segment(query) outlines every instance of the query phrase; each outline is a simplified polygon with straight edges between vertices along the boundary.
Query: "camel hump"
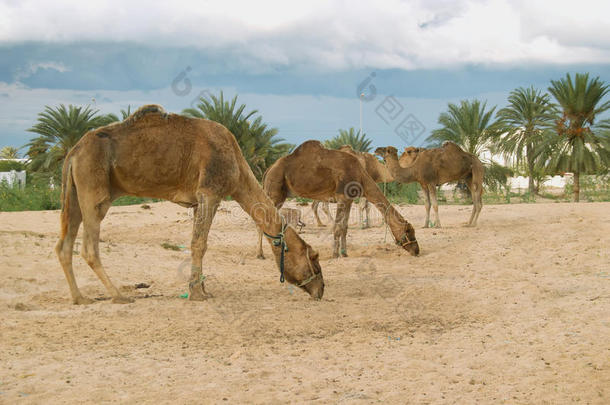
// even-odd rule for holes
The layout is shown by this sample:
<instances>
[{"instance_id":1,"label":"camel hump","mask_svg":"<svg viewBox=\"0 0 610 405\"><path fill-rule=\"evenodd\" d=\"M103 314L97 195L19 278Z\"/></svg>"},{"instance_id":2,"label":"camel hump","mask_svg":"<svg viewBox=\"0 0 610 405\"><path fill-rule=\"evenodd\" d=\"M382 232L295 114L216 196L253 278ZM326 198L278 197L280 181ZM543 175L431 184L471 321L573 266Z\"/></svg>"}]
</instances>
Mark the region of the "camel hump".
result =
<instances>
[{"instance_id":1,"label":"camel hump","mask_svg":"<svg viewBox=\"0 0 610 405\"><path fill-rule=\"evenodd\" d=\"M338 148L338 150L346 152L355 152L351 145L345 144Z\"/></svg>"},{"instance_id":2,"label":"camel hump","mask_svg":"<svg viewBox=\"0 0 610 405\"><path fill-rule=\"evenodd\" d=\"M160 114L165 117L167 113L162 106L154 104L148 104L150 105L145 105L139 108L131 115L124 121L126 122L133 123L151 114Z\"/></svg>"},{"instance_id":3,"label":"camel hump","mask_svg":"<svg viewBox=\"0 0 610 405\"><path fill-rule=\"evenodd\" d=\"M456 148L460 150L462 150L462 148L454 142L452 141L447 140L443 142L442 147L445 148Z\"/></svg>"},{"instance_id":4,"label":"camel hump","mask_svg":"<svg viewBox=\"0 0 610 405\"><path fill-rule=\"evenodd\" d=\"M314 140L308 140L303 143L296 148L292 153L293 155L297 155L303 153L307 154L308 153L314 153L320 150L325 149L326 149L320 141Z\"/></svg>"}]
</instances>

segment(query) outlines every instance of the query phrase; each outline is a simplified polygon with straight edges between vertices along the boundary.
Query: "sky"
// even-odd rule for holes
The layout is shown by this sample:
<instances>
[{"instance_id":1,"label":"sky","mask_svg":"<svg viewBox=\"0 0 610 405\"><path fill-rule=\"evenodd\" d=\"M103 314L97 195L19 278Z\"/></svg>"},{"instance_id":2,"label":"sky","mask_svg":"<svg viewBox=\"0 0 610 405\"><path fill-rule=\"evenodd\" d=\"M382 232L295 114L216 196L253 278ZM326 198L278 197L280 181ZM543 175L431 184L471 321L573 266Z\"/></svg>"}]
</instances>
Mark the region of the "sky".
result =
<instances>
[{"instance_id":1,"label":"sky","mask_svg":"<svg viewBox=\"0 0 610 405\"><path fill-rule=\"evenodd\" d=\"M310 139L324 140L335 136L340 128L362 127L376 146L422 145L449 102L475 98L486 101L489 108L505 106L508 93L518 87L532 86L546 91L550 83L570 73L588 72L610 82L610 1L443 0L419 1L380 0L374 1L182 1L161 2L139 1L58 1L0 0L0 146L22 146L35 135L27 131L45 107L62 104L89 105L103 113L118 113L122 109L155 103L174 113L195 105L198 98L223 91L226 97L238 96L238 101L263 116L264 121L279 130L279 136L296 145Z\"/></svg>"}]
</instances>

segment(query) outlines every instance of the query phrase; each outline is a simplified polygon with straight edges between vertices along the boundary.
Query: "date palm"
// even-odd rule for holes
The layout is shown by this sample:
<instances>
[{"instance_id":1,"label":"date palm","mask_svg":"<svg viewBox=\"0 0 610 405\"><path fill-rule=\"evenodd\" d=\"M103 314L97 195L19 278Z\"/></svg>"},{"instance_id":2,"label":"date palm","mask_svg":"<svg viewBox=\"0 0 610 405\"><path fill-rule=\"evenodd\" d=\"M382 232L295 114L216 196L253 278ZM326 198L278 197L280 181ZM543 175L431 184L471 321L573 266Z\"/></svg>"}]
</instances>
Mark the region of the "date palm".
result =
<instances>
[{"instance_id":1,"label":"date palm","mask_svg":"<svg viewBox=\"0 0 610 405\"><path fill-rule=\"evenodd\" d=\"M123 121L128 118L131 114L131 109L129 104L127 108L127 109L120 109L121 117L120 119L116 114L113 113L107 114L105 120L107 120L107 123L117 122L119 121Z\"/></svg>"},{"instance_id":2,"label":"date palm","mask_svg":"<svg viewBox=\"0 0 610 405\"><path fill-rule=\"evenodd\" d=\"M544 130L554 118L553 106L550 101L550 96L532 87L526 88L521 87L510 92L508 99L509 105L498 111L497 116L502 121L504 135L496 137L496 148L507 157L515 157L517 164L526 163L529 180L528 187L530 195L534 195L536 189L534 179L536 175L535 170L536 148L544 139Z\"/></svg>"},{"instance_id":3,"label":"date palm","mask_svg":"<svg viewBox=\"0 0 610 405\"><path fill-rule=\"evenodd\" d=\"M222 90L219 96L211 95L209 99L202 97L196 108L189 108L182 111L183 115L199 118L203 118L221 123L234 134L245 158L256 176L260 179L268 167L278 158L288 153L293 145L285 143L283 139L277 137L278 129L270 128L263 122L261 116L254 118L258 111L245 112L246 104L237 105L237 95L230 101L225 100Z\"/></svg>"},{"instance_id":4,"label":"date palm","mask_svg":"<svg viewBox=\"0 0 610 405\"><path fill-rule=\"evenodd\" d=\"M97 115L98 111L87 107L66 106L62 104L58 107L45 106L45 110L38 114L37 122L29 131L40 135L32 139L25 146L29 148L26 154L30 157L31 161L28 168L33 171L53 174L57 174L67 153L81 138L88 131L108 123L107 116Z\"/></svg>"},{"instance_id":5,"label":"date palm","mask_svg":"<svg viewBox=\"0 0 610 405\"><path fill-rule=\"evenodd\" d=\"M19 155L18 148L8 146L4 146L0 151L0 158L3 159L18 159Z\"/></svg>"},{"instance_id":6,"label":"date palm","mask_svg":"<svg viewBox=\"0 0 610 405\"><path fill-rule=\"evenodd\" d=\"M365 133L361 134L359 130L357 131L352 127L347 130L343 129L339 129L339 134L333 138L324 142L325 146L330 149L339 149L342 145L347 145L351 146L353 150L363 152L369 152L371 148L372 140L368 139Z\"/></svg>"},{"instance_id":7,"label":"date palm","mask_svg":"<svg viewBox=\"0 0 610 405\"><path fill-rule=\"evenodd\" d=\"M551 173L570 172L574 173L574 181L573 196L575 202L579 201L580 193L580 174L594 173L607 166L610 158L610 120L603 120L596 124L596 118L602 113L610 109L610 101L602 101L610 90L609 86L598 78L590 79L588 73L581 74L577 73L573 80L569 73L565 78L551 81L551 85L548 90L556 100L560 107L559 115L555 123L553 133L549 134L541 147L544 154L542 161L547 171Z\"/></svg>"},{"instance_id":8,"label":"date palm","mask_svg":"<svg viewBox=\"0 0 610 405\"><path fill-rule=\"evenodd\" d=\"M451 141L459 145L468 152L478 156L482 152L489 146L489 139L499 131L500 123L496 120L492 120L496 106L486 112L486 103L482 103L476 100L462 100L459 105L452 103L448 103L448 111L440 114L438 122L442 127L433 131L426 141L438 146L445 141Z\"/></svg>"},{"instance_id":9,"label":"date palm","mask_svg":"<svg viewBox=\"0 0 610 405\"><path fill-rule=\"evenodd\" d=\"M447 111L440 114L438 122L442 127L433 131L426 141L437 147L446 141L454 142L468 152L478 157L485 167L484 183L494 188L501 187L506 184L507 178L511 171L495 162L486 160L481 157L482 152L491 147L491 139L499 135L501 128L501 122L494 119L495 106L487 111L486 104L476 100L462 100L459 104L449 103Z\"/></svg>"}]
</instances>

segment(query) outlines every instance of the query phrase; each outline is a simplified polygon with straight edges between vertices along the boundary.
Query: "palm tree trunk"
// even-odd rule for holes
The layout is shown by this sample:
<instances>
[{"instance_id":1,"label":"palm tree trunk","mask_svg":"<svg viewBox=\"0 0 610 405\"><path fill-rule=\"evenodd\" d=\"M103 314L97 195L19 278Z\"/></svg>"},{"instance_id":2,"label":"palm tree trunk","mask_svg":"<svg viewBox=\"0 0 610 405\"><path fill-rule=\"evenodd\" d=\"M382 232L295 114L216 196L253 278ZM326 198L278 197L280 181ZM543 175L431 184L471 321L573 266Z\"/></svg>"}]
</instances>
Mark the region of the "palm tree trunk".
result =
<instances>
[{"instance_id":1,"label":"palm tree trunk","mask_svg":"<svg viewBox=\"0 0 610 405\"><path fill-rule=\"evenodd\" d=\"M579 202L580 192L580 177L578 172L574 172L574 181L573 194L574 202Z\"/></svg>"},{"instance_id":2,"label":"palm tree trunk","mask_svg":"<svg viewBox=\"0 0 610 405\"><path fill-rule=\"evenodd\" d=\"M534 172L534 160L532 155L533 153L533 149L531 145L527 145L526 150L527 155L528 173L529 177L528 186L529 193L531 197L533 197L535 193Z\"/></svg>"}]
</instances>

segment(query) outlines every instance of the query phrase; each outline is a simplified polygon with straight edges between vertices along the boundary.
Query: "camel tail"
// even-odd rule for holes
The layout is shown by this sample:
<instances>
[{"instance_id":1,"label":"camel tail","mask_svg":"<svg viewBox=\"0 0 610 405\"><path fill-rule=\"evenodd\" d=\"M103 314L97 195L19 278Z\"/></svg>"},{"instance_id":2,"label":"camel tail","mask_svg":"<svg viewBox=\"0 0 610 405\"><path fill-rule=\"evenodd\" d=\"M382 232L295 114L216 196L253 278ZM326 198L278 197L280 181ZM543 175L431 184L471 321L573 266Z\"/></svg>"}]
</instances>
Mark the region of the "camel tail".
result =
<instances>
[{"instance_id":1,"label":"camel tail","mask_svg":"<svg viewBox=\"0 0 610 405\"><path fill-rule=\"evenodd\" d=\"M70 215L71 198L76 197L72 174L72 166L69 157L67 157L62 170L62 183L61 200L62 204L61 217L61 240L67 235Z\"/></svg>"}]
</instances>

